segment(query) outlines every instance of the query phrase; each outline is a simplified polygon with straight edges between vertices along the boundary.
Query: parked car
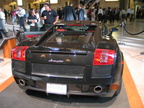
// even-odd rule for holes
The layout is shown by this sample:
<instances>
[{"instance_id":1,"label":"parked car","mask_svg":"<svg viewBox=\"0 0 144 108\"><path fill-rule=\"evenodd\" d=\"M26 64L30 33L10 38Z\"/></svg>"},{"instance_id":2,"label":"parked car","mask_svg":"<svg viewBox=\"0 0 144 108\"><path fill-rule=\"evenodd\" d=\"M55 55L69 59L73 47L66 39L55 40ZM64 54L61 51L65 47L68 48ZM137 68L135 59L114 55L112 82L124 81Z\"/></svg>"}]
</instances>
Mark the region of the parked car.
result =
<instances>
[{"instance_id":1,"label":"parked car","mask_svg":"<svg viewBox=\"0 0 144 108\"><path fill-rule=\"evenodd\" d=\"M71 95L83 95L94 96L111 97L119 94L121 88L123 68L123 55L116 41L112 36L113 31L109 31L106 25L97 22L85 21L67 21L56 24L50 27L47 31L40 35L35 33L32 37L20 42L17 46L12 49L12 72L15 80L19 87L23 89L28 89L32 90L43 91L48 94Z\"/></svg>"}]
</instances>

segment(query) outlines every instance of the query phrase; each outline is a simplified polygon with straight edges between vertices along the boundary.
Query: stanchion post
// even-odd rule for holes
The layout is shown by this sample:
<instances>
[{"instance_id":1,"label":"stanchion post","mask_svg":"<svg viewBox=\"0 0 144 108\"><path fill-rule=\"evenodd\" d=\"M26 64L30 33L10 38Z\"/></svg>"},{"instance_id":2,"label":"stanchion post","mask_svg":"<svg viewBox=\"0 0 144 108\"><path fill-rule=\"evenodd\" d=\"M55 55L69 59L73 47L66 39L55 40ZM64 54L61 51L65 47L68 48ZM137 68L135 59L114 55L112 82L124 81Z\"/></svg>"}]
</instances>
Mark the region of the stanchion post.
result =
<instances>
[{"instance_id":1,"label":"stanchion post","mask_svg":"<svg viewBox=\"0 0 144 108\"><path fill-rule=\"evenodd\" d=\"M125 24L123 20L121 24L122 30L122 35L120 39L120 43L117 44L121 45L125 45L125 43L122 43L122 41L124 34L124 28Z\"/></svg>"}]
</instances>

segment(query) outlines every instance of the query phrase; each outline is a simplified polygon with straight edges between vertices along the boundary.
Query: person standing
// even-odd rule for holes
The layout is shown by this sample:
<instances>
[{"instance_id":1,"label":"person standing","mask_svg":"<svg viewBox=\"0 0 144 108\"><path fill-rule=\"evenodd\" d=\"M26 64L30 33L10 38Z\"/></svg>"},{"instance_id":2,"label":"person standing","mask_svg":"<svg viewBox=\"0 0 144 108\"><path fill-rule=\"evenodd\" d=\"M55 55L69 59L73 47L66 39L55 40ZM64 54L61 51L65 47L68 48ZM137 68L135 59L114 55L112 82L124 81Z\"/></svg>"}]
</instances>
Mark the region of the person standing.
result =
<instances>
[{"instance_id":1,"label":"person standing","mask_svg":"<svg viewBox=\"0 0 144 108\"><path fill-rule=\"evenodd\" d=\"M126 16L126 20L130 17L131 9L129 7L127 10Z\"/></svg>"},{"instance_id":2,"label":"person standing","mask_svg":"<svg viewBox=\"0 0 144 108\"><path fill-rule=\"evenodd\" d=\"M49 4L46 4L44 5L46 10L43 11L41 17L42 20L44 20L44 24L48 24L53 25L51 24L56 24L59 18L59 17L56 11L52 9L51 9Z\"/></svg>"},{"instance_id":3,"label":"person standing","mask_svg":"<svg viewBox=\"0 0 144 108\"><path fill-rule=\"evenodd\" d=\"M92 8L91 17L91 21L95 21L95 10L93 6Z\"/></svg>"},{"instance_id":4,"label":"person standing","mask_svg":"<svg viewBox=\"0 0 144 108\"><path fill-rule=\"evenodd\" d=\"M62 19L62 11L59 7L57 10L58 16L59 14L59 19Z\"/></svg>"},{"instance_id":5,"label":"person standing","mask_svg":"<svg viewBox=\"0 0 144 108\"><path fill-rule=\"evenodd\" d=\"M100 7L98 11L98 20L101 21L103 20L103 11L101 7Z\"/></svg>"},{"instance_id":6,"label":"person standing","mask_svg":"<svg viewBox=\"0 0 144 108\"><path fill-rule=\"evenodd\" d=\"M81 3L78 7L78 20L82 21L85 20L84 13L85 15L84 10L82 5Z\"/></svg>"},{"instance_id":7,"label":"person standing","mask_svg":"<svg viewBox=\"0 0 144 108\"><path fill-rule=\"evenodd\" d=\"M42 14L44 10L45 12L45 6L43 6L40 11L40 17ZM49 4L49 2L47 1L45 1L45 4ZM41 20L42 24L44 24L44 20Z\"/></svg>"},{"instance_id":8,"label":"person standing","mask_svg":"<svg viewBox=\"0 0 144 108\"><path fill-rule=\"evenodd\" d=\"M20 29L22 26L24 30L25 31L26 31L25 22L25 17L26 13L25 9L21 8L23 7L18 6L17 9L16 15L17 14L19 18Z\"/></svg>"},{"instance_id":9,"label":"person standing","mask_svg":"<svg viewBox=\"0 0 144 108\"><path fill-rule=\"evenodd\" d=\"M130 13L130 22L134 21L134 10L133 7Z\"/></svg>"},{"instance_id":10,"label":"person standing","mask_svg":"<svg viewBox=\"0 0 144 108\"><path fill-rule=\"evenodd\" d=\"M2 29L5 36L7 36L8 30L5 25L6 21L5 19L5 15L1 8L0 9L0 29Z\"/></svg>"},{"instance_id":11,"label":"person standing","mask_svg":"<svg viewBox=\"0 0 144 108\"><path fill-rule=\"evenodd\" d=\"M12 12L12 25L14 25L14 21L16 20L16 10L15 8Z\"/></svg>"},{"instance_id":12,"label":"person standing","mask_svg":"<svg viewBox=\"0 0 144 108\"><path fill-rule=\"evenodd\" d=\"M88 10L88 9L84 6L83 10L84 8L84 18L87 22L88 18L87 16Z\"/></svg>"},{"instance_id":13,"label":"person standing","mask_svg":"<svg viewBox=\"0 0 144 108\"><path fill-rule=\"evenodd\" d=\"M27 19L27 22L30 26L30 31L38 31L38 25L37 24L38 20L35 14L35 11L32 7L29 11L29 15Z\"/></svg>"},{"instance_id":14,"label":"person standing","mask_svg":"<svg viewBox=\"0 0 144 108\"><path fill-rule=\"evenodd\" d=\"M111 19L110 23L114 23L115 17L115 8L112 8L111 13Z\"/></svg>"},{"instance_id":15,"label":"person standing","mask_svg":"<svg viewBox=\"0 0 144 108\"><path fill-rule=\"evenodd\" d=\"M124 21L126 24L126 12L123 8L120 12L120 19L122 23Z\"/></svg>"},{"instance_id":16,"label":"person standing","mask_svg":"<svg viewBox=\"0 0 144 108\"><path fill-rule=\"evenodd\" d=\"M5 18L6 24L7 22L7 15L8 13L6 9L4 9Z\"/></svg>"},{"instance_id":17,"label":"person standing","mask_svg":"<svg viewBox=\"0 0 144 108\"><path fill-rule=\"evenodd\" d=\"M71 21L76 20L76 15L75 10L73 6L73 4L74 3L70 2L69 6L64 7L63 12L63 21Z\"/></svg>"},{"instance_id":18,"label":"person standing","mask_svg":"<svg viewBox=\"0 0 144 108\"><path fill-rule=\"evenodd\" d=\"M117 21L121 20L120 19L119 17L120 11L120 10L121 9L117 8L115 10L115 16Z\"/></svg>"}]
</instances>

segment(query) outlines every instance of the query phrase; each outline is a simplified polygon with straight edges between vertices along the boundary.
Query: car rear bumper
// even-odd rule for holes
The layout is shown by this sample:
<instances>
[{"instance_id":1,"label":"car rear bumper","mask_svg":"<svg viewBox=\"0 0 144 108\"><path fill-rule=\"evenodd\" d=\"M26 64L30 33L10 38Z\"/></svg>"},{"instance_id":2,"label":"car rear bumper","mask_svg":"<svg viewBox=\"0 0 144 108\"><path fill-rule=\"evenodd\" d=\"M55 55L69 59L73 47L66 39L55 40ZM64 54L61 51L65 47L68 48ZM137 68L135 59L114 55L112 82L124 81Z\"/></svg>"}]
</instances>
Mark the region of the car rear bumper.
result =
<instances>
[{"instance_id":1,"label":"car rear bumper","mask_svg":"<svg viewBox=\"0 0 144 108\"><path fill-rule=\"evenodd\" d=\"M109 81L109 84L105 85L107 83L103 84L105 83L99 83L91 84L82 82L82 80L81 79L76 81L72 83L69 82L69 83L64 82L66 83L59 82L59 84L65 84L67 87L66 94L64 94L68 96L71 95L78 95L95 96L108 97L112 97L115 93L118 90L114 90L110 89L110 84L111 86L110 82L112 81ZM45 92L49 94L47 91L47 83L56 84L58 83L54 82L50 82L50 80L46 80L48 79L44 77L32 76L26 75L22 73L14 72L13 71L13 75L15 79L15 80L19 86L19 87L23 89L27 89L39 91ZM99 87L100 85L101 89L99 88L97 89L96 93L94 89L98 86ZM56 94L55 92L54 94ZM119 84L119 81L118 82Z\"/></svg>"},{"instance_id":2,"label":"car rear bumper","mask_svg":"<svg viewBox=\"0 0 144 108\"><path fill-rule=\"evenodd\" d=\"M109 90L109 92L93 93L95 92L92 93L88 92L75 91L71 92L68 91L66 95L69 97L69 95L80 95L89 96L93 96L106 97L113 97L116 91L114 90ZM47 90L38 88L27 86L21 86L19 85L20 88L26 90L33 90L37 91L44 92L46 93L46 91ZM48 94L49 93L47 93L47 94Z\"/></svg>"}]
</instances>

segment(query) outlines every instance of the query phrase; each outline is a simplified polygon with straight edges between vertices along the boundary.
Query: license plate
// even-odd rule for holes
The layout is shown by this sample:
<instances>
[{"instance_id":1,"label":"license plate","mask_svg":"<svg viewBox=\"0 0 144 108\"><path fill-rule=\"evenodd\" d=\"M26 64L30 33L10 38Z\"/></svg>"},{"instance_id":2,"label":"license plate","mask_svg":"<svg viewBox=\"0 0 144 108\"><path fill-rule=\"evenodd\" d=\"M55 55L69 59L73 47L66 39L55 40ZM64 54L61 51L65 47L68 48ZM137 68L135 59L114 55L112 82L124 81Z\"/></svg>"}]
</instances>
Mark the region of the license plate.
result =
<instances>
[{"instance_id":1,"label":"license plate","mask_svg":"<svg viewBox=\"0 0 144 108\"><path fill-rule=\"evenodd\" d=\"M46 92L48 93L57 94L66 95L67 93L67 85L63 84L59 84L47 83L46 88Z\"/></svg>"}]
</instances>

